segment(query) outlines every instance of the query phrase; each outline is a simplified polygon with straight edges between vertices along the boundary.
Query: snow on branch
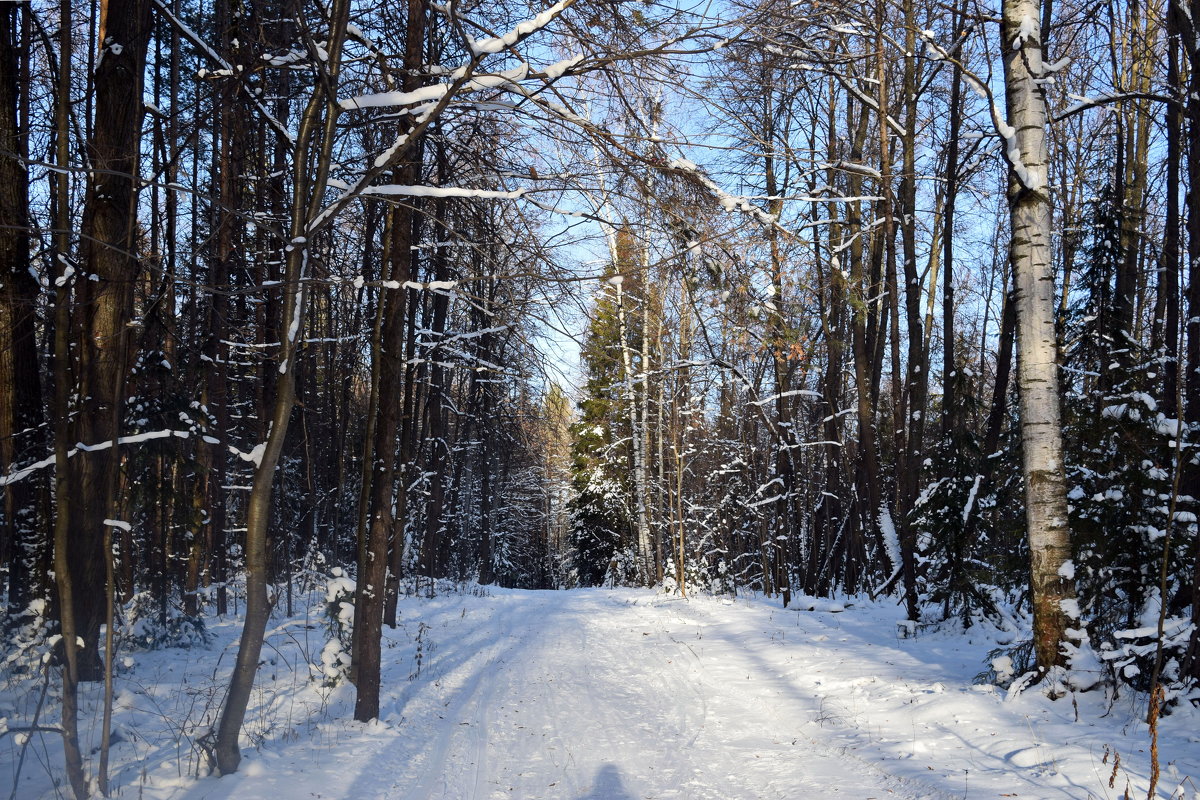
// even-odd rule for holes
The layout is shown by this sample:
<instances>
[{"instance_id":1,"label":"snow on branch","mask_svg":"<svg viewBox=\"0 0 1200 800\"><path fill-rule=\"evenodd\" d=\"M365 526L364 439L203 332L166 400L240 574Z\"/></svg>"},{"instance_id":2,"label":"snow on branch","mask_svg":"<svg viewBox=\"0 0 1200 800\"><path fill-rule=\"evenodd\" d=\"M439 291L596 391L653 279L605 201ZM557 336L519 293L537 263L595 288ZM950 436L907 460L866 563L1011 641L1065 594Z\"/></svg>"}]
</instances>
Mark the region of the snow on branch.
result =
<instances>
[{"instance_id":1,"label":"snow on branch","mask_svg":"<svg viewBox=\"0 0 1200 800\"><path fill-rule=\"evenodd\" d=\"M732 195L723 189L704 173L698 165L687 159L679 158L670 162L669 167L692 178L706 189L716 198L718 203L728 212L736 211L750 215L767 228L777 226L777 221L774 216L760 209L743 196Z\"/></svg>"},{"instance_id":2,"label":"snow on branch","mask_svg":"<svg viewBox=\"0 0 1200 800\"><path fill-rule=\"evenodd\" d=\"M174 436L180 438L191 438L192 432L183 430L166 429L120 437L115 442L119 446ZM7 486L24 479L35 472L54 465L56 457L50 456L6 475L0 477L0 486ZM78 443L67 454L68 458L75 456L80 452L96 452L111 448L114 442L111 440L90 445Z\"/></svg>"},{"instance_id":3,"label":"snow on branch","mask_svg":"<svg viewBox=\"0 0 1200 800\"><path fill-rule=\"evenodd\" d=\"M527 190L523 187L513 191L474 189L459 187L443 187L416 185L406 185L393 184L369 186L362 189L361 194L376 196L415 196L424 197L494 199L519 199Z\"/></svg>"},{"instance_id":4,"label":"snow on branch","mask_svg":"<svg viewBox=\"0 0 1200 800\"><path fill-rule=\"evenodd\" d=\"M172 437L187 439L193 436L195 432L187 430L164 429L122 436L115 440L116 445L123 446ZM0 477L0 488L20 481L37 471L54 466L56 458L51 456ZM257 466L265 449L265 442L256 446L248 454L231 445L225 445L230 453ZM89 445L79 442L66 454L70 459L81 452L97 452L111 448L114 444L112 440ZM216 444L220 441L207 435L200 437L207 443ZM105 524L111 524L116 527L128 524L106 519Z\"/></svg>"},{"instance_id":5,"label":"snow on branch","mask_svg":"<svg viewBox=\"0 0 1200 800\"><path fill-rule=\"evenodd\" d=\"M1029 191L1037 191L1044 188L1047 182L1045 166L1030 168L1023 163L1016 130L1008 124L1003 113L996 102L995 97L990 87L934 40L932 31L926 30L920 33L934 57L955 64L976 94L988 102L990 114L995 131L1004 141L1005 145L1002 151L1006 160L1022 186ZM1013 47L1020 47L1021 42L1034 34L1025 32L1023 20L1021 31Z\"/></svg>"},{"instance_id":6,"label":"snow on branch","mask_svg":"<svg viewBox=\"0 0 1200 800\"><path fill-rule=\"evenodd\" d=\"M756 401L751 401L751 405L762 406L772 403L778 399L798 396L805 397L812 397L820 400L824 397L821 393L810 390L790 390L780 393L774 394Z\"/></svg>"},{"instance_id":7,"label":"snow on branch","mask_svg":"<svg viewBox=\"0 0 1200 800\"><path fill-rule=\"evenodd\" d=\"M430 103L435 103L453 91L469 92L498 88L526 79L529 74L529 66L525 64L518 67L500 72L470 77L469 67L461 67L451 75L451 82L434 84L409 91L392 91L359 96L338 102L342 110L352 110L365 108L381 108L425 104L417 107L418 112Z\"/></svg>"},{"instance_id":8,"label":"snow on branch","mask_svg":"<svg viewBox=\"0 0 1200 800\"><path fill-rule=\"evenodd\" d=\"M504 49L511 47L530 35L545 27L574 2L574 0L560 0L560 1L531 19L522 22L517 25L508 33L498 37L469 41L470 48L474 55L478 56L497 53Z\"/></svg>"},{"instance_id":9,"label":"snow on branch","mask_svg":"<svg viewBox=\"0 0 1200 800\"><path fill-rule=\"evenodd\" d=\"M835 164L827 165L833 168L847 172L850 172L881 180L883 176L880 171L863 164L841 161Z\"/></svg>"},{"instance_id":10,"label":"snow on branch","mask_svg":"<svg viewBox=\"0 0 1200 800\"><path fill-rule=\"evenodd\" d=\"M1057 122L1086 110L1104 105L1123 102L1127 100L1148 100L1163 103L1169 105L1183 105L1179 99L1154 93L1138 92L1110 92L1092 96L1068 94L1069 98L1076 102L1060 111L1051 118L1051 122Z\"/></svg>"}]
</instances>

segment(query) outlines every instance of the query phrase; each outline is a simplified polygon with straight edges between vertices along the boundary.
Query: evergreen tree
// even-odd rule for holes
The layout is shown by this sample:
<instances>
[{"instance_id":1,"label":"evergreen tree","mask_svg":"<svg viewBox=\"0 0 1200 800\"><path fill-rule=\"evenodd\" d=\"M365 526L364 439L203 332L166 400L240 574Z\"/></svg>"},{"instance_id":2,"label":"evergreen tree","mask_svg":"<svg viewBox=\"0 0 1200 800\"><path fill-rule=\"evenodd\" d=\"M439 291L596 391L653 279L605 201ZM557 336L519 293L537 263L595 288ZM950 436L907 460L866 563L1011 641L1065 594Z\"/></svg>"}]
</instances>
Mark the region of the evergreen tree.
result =
<instances>
[{"instance_id":1,"label":"evergreen tree","mask_svg":"<svg viewBox=\"0 0 1200 800\"><path fill-rule=\"evenodd\" d=\"M1108 185L1090 205L1090 238L1084 249L1078 284L1080 293L1066 320L1067 338L1072 344L1066 357L1069 380L1066 402L1067 465L1073 530L1076 537L1075 573L1090 634L1103 647L1122 641L1121 630L1156 625L1159 609L1158 590L1162 540L1166 534L1172 498L1174 420L1165 418L1152 394L1156 376L1153 355L1115 325L1116 274L1123 256L1120 246L1121 212L1118 193ZM1147 663L1137 667L1125 661L1120 675L1141 684L1150 673ZM1186 574L1181 557L1171 570L1172 575ZM1184 557L1189 550L1177 541L1173 551ZM1115 647L1109 654L1118 658L1121 649Z\"/></svg>"},{"instance_id":2,"label":"evergreen tree","mask_svg":"<svg viewBox=\"0 0 1200 800\"><path fill-rule=\"evenodd\" d=\"M587 378L579 405L579 419L571 428L573 462L572 466L571 537L574 570L579 584L596 585L608 579L619 580L626 578L626 567L633 569L633 521L628 499L631 495L632 451L628 413L623 413L622 392L623 382L617 300L606 281L605 290L597 300L581 353L581 362ZM605 277L610 278L617 273L611 267Z\"/></svg>"}]
</instances>

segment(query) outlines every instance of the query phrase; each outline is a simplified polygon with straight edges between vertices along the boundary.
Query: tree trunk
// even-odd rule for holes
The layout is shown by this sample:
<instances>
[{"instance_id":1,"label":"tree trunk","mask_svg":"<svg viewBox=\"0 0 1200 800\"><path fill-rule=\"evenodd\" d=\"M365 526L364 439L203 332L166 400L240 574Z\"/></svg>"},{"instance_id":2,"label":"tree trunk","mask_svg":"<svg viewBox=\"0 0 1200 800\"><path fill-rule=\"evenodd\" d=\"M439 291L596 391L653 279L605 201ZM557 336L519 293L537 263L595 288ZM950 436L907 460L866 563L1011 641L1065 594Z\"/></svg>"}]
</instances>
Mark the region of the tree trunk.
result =
<instances>
[{"instance_id":1,"label":"tree trunk","mask_svg":"<svg viewBox=\"0 0 1200 800\"><path fill-rule=\"evenodd\" d=\"M391 211L389 251L390 256L389 281L400 283L400 288L382 290L378 308L383 321L380 333L379 382L374 394L377 416L374 422L370 484L370 513L365 546L361 546L356 594L355 639L356 720L367 721L378 716L379 706L381 642L386 592L389 536L395 525L392 510L405 368L404 343L408 311L406 282L410 280L414 249L412 207L401 202ZM404 91L413 91L421 84L418 72L424 39L424 0L409 0L405 65L403 83ZM419 162L410 160L396 168L396 183L412 185L419 177Z\"/></svg>"},{"instance_id":2,"label":"tree trunk","mask_svg":"<svg viewBox=\"0 0 1200 800\"><path fill-rule=\"evenodd\" d=\"M434 353L430 358L428 392L425 407L425 439L429 447L427 471L430 475L430 488L425 517L426 529L423 552L427 575L432 579L445 577L448 564L448 550L450 543L445 521L447 476L450 465L448 406L450 382L443 354L436 352L445 336L449 312L450 299L444 291L438 291L431 297L432 315L430 327ZM432 261L434 282L446 282L449 277L450 256L445 245L436 247ZM443 242L451 237L445 222L446 200L440 199L435 202L433 217L439 223L432 233ZM438 148L438 184L442 185L449 179L447 157L444 148Z\"/></svg>"},{"instance_id":3,"label":"tree trunk","mask_svg":"<svg viewBox=\"0 0 1200 800\"><path fill-rule=\"evenodd\" d=\"M17 21L24 16L28 30L28 5L6 4L0 7L0 269L4 270L0 282L0 475L6 475L17 466L39 458L44 446L41 388L38 364L37 309L40 288L29 271L30 233L28 213L28 171L22 159L27 156L27 125L23 126L21 109L28 109L27 83L20 74L27 62L28 37L22 34ZM38 553L47 549L39 523L39 499L44 493L45 475L40 472L4 486L3 527L0 531L0 564L9 568L8 599L11 613L21 613L38 593Z\"/></svg>"},{"instance_id":4,"label":"tree trunk","mask_svg":"<svg viewBox=\"0 0 1200 800\"><path fill-rule=\"evenodd\" d=\"M1181 132L1182 110L1177 102L1167 106L1166 155L1166 208L1159 289L1164 310L1163 351L1163 379L1160 404L1166 418L1178 418L1179 373L1180 295L1180 224ZM1178 22L1172 5L1167 20L1167 84L1178 100L1184 87L1180 85L1179 66L1179 47L1180 39L1177 29Z\"/></svg>"},{"instance_id":5,"label":"tree trunk","mask_svg":"<svg viewBox=\"0 0 1200 800\"><path fill-rule=\"evenodd\" d=\"M1200 12L1200 0L1176 0L1172 5L1173 14L1189 57L1186 71L1189 77L1185 113L1188 151L1187 168L1186 222L1188 267L1188 310L1186 326L1187 346L1184 419L1192 439L1200 423L1200 158L1195 154L1200 153L1200 31L1196 27ZM1191 678L1200 680L1200 587L1195 580L1200 577L1200 536L1194 546L1191 618L1193 628L1185 661L1185 672ZM1194 497L1200 496L1200 470L1192 465L1184 471L1182 494Z\"/></svg>"},{"instance_id":6,"label":"tree trunk","mask_svg":"<svg viewBox=\"0 0 1200 800\"><path fill-rule=\"evenodd\" d=\"M609 280L615 288L618 316L618 325L624 380L624 391L631 428L636 518L636 542L638 566L637 581L643 585L650 585L652 557L650 550L650 535L645 490L646 481L645 456L642 450L643 438L639 422L638 407L628 335L627 317L625 307L624 278L619 275Z\"/></svg>"},{"instance_id":7,"label":"tree trunk","mask_svg":"<svg viewBox=\"0 0 1200 800\"><path fill-rule=\"evenodd\" d=\"M1003 45L1008 124L1002 130L1009 160L1010 254L1014 278L1018 344L1018 360L1027 525L1031 558L1031 591L1034 619L1034 650L1040 670L1066 664L1067 629L1073 625L1074 583L1064 566L1071 558L1059 405L1057 353L1054 314L1054 287L1051 253L1052 198L1048 190L1048 160L1044 96L1039 81L1042 75L1041 8L1039 0L1004 0L1001 36Z\"/></svg>"},{"instance_id":8,"label":"tree trunk","mask_svg":"<svg viewBox=\"0 0 1200 800\"><path fill-rule=\"evenodd\" d=\"M916 28L913 0L904 0L905 30L905 49L902 91L906 133L901 142L902 171L899 195L899 220L901 227L905 308L907 331L906 413L902 430L897 430L898 447L896 457L898 466L896 516L901 554L905 605L910 621L919 618L916 578L916 531L910 516L917 498L923 451L923 437L928 386L926 340L921 317L921 282L917 271L916 140L918 93L916 63ZM892 370L900 370L897 362Z\"/></svg>"},{"instance_id":9,"label":"tree trunk","mask_svg":"<svg viewBox=\"0 0 1200 800\"><path fill-rule=\"evenodd\" d=\"M942 223L943 337L943 374L942 435L945 440L956 434L959 423L959 413L957 397L958 376L956 367L954 265L954 230L959 177L959 139L961 128L961 100L962 84L960 67L956 62L951 65L952 70L946 160L946 183ZM965 7L960 4L955 9L953 27L953 41L957 42L961 39Z\"/></svg>"},{"instance_id":10,"label":"tree trunk","mask_svg":"<svg viewBox=\"0 0 1200 800\"><path fill-rule=\"evenodd\" d=\"M217 732L214 753L217 769L222 776L236 771L240 763L239 736L255 678L270 610L267 587L270 554L268 532L274 479L295 402L296 357L305 313L305 282L308 276L310 222L320 208L327 180L338 108L335 95L316 85L300 121L293 158L293 192L290 215L289 242L285 250L285 277L278 363L269 429L256 465L247 508L245 560L246 582L246 612L238 653ZM331 28L326 50L328 87L336 87L349 13L349 0L336 0L331 10ZM310 157L317 166L316 175L309 175Z\"/></svg>"},{"instance_id":11,"label":"tree trunk","mask_svg":"<svg viewBox=\"0 0 1200 800\"><path fill-rule=\"evenodd\" d=\"M69 556L71 515L69 451L71 445L70 406L72 379L70 348L71 269L68 259L70 248L70 98L72 46L71 38L66 36L60 44L60 60L55 102L55 158L58 169L52 179L53 209L53 268L55 276L54 354L53 363L54 393L52 411L55 466L54 480L55 512L53 535L53 562L63 649L61 719L65 768L76 800L85 800L88 792L78 734L78 642L75 618L74 584ZM59 22L61 30L69 30L72 22L72 0L61 0Z\"/></svg>"},{"instance_id":12,"label":"tree trunk","mask_svg":"<svg viewBox=\"0 0 1200 800\"><path fill-rule=\"evenodd\" d=\"M81 450L71 463L69 558L74 583L75 621L84 644L79 665L79 680L94 681L102 679L98 637L104 614L104 520L112 505L113 481L120 467L116 445L129 352L129 325L133 312L133 287L139 271L136 236L136 188L142 106L142 79L150 30L149 0L109 0L106 8L104 44L96 71L95 125L87 150L91 166L81 230L81 266L88 279L75 282L80 319L78 344L80 404L75 422L74 441L103 449Z\"/></svg>"}]
</instances>

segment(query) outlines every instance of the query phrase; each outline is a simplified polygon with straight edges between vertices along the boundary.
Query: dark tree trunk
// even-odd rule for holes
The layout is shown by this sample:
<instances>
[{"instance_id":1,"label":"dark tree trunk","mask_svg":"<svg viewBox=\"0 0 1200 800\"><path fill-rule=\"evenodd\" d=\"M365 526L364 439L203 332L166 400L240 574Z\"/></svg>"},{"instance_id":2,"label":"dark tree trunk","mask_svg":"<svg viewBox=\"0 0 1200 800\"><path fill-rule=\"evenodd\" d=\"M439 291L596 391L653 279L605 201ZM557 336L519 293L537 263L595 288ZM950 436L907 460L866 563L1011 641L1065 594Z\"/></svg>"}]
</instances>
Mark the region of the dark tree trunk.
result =
<instances>
[{"instance_id":1,"label":"dark tree trunk","mask_svg":"<svg viewBox=\"0 0 1200 800\"><path fill-rule=\"evenodd\" d=\"M0 5L0 270L4 270L0 280L0 475L8 475L16 468L41 458L45 448L40 378L38 369L37 306L40 288L29 272L30 246L28 172L23 159L27 157L27 140L28 76L22 74L28 66L28 5L11 4ZM8 600L12 613L21 612L40 591L39 565L47 551L42 516L47 486L44 473L38 472L4 486L3 526L0 530L0 564L9 566ZM21 30L20 19L25 19L24 34Z\"/></svg>"},{"instance_id":2,"label":"dark tree trunk","mask_svg":"<svg viewBox=\"0 0 1200 800\"><path fill-rule=\"evenodd\" d=\"M407 204L398 204L392 211L390 251L390 281L400 283L400 288L384 290L379 305L383 318L379 354L379 384L376 397L377 417L374 424L373 467L371 475L370 512L365 546L361 546L356 595L355 677L357 689L355 711L355 720L367 721L379 715L381 641L385 610L389 535L395 526L392 512L398 438L405 371L404 340L408 315L406 282L410 280L414 249L412 207ZM405 91L415 90L421 82L418 71L423 53L425 22L424 0L409 0L403 85ZM396 183L413 185L420 176L420 162L412 158L396 168Z\"/></svg>"},{"instance_id":3,"label":"dark tree trunk","mask_svg":"<svg viewBox=\"0 0 1200 800\"><path fill-rule=\"evenodd\" d=\"M1174 14L1189 57L1188 67L1189 81L1185 113L1188 150L1187 169L1186 221L1188 266L1188 313L1186 327L1187 346L1184 419L1193 435L1200 425L1200 156L1200 40L1200 32L1194 27L1200 16L1200 0L1180 0L1173 4ZM1193 628L1185 661L1185 672L1191 678L1200 680L1200 588L1196 581L1200 576L1200 537L1194 549L1192 620ZM1182 494L1194 497L1200 496L1200 469L1190 464L1184 471ZM1185 1L1189 4L1186 10L1180 6Z\"/></svg>"},{"instance_id":4,"label":"dark tree trunk","mask_svg":"<svg viewBox=\"0 0 1200 800\"><path fill-rule=\"evenodd\" d=\"M104 521L113 509L115 481L120 465L116 444L129 359L129 325L133 311L133 288L140 269L136 234L136 182L142 112L142 79L150 30L149 0L109 0L104 26L106 40L96 72L95 124L87 149L91 170L82 222L80 264L88 279L76 282L80 323L78 341L80 407L76 416L74 441L104 449L80 451L71 464L69 559L71 563L77 632L84 642L79 665L79 680L94 681L102 677L98 638L104 615L105 559L103 551Z\"/></svg>"}]
</instances>

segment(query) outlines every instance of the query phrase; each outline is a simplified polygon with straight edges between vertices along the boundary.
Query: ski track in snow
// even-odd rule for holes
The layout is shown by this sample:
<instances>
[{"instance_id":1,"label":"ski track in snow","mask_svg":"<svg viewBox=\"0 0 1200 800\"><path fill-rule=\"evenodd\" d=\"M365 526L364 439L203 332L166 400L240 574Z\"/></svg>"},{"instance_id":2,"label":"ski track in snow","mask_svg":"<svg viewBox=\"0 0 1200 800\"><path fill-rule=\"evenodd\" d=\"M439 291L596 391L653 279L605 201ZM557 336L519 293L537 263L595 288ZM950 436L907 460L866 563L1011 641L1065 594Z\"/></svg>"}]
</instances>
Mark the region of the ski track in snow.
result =
<instances>
[{"instance_id":1,"label":"ski track in snow","mask_svg":"<svg viewBox=\"0 0 1200 800\"><path fill-rule=\"evenodd\" d=\"M154 747L153 713L138 721L139 697L154 696L156 714L205 681L224 680L233 652L172 650L137 654L138 668L118 681L118 727L143 734L113 751L119 797L200 799L385 798L392 800L562 800L858 798L1118 798L1128 785L1145 797L1149 742L1135 701L1125 698L1109 706L1099 691L1076 696L1079 720L1070 698L1053 703L1033 690L1007 702L1001 689L970 683L995 641L979 631L895 638L901 611L890 604L869 604L840 613L787 609L764 599L680 598L634 590L524 592L489 589L490 596L455 595L402 601L402 626L385 632L382 719L365 725L349 721L354 693L346 686L326 695L274 661L261 671L242 770L228 778L190 778L181 755L187 743ZM1162 797L1195 798L1200 772L1194 711L1183 708L1161 723ZM19 797L54 796L37 763L26 765ZM280 659L303 670L298 636L275 643ZM0 741L0 788L10 787L15 747ZM1122 753L1115 789L1107 787L1112 765L1102 763L1105 745ZM218 636L233 638L236 624L217 625ZM51 740L46 758L62 758Z\"/></svg>"}]
</instances>

